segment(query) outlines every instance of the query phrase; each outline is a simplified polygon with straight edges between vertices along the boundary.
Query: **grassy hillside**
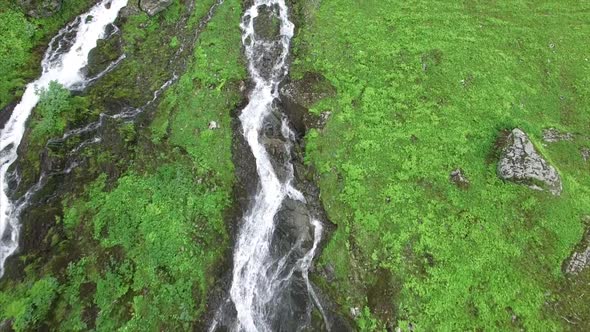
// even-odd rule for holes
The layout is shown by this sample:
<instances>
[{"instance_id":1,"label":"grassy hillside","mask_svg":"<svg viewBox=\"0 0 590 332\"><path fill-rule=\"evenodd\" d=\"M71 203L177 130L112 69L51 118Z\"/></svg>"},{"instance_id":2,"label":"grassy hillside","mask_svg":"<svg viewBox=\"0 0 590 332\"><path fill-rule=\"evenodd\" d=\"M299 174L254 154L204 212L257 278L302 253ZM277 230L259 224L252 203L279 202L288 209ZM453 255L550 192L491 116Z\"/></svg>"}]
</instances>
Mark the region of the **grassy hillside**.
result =
<instances>
[{"instance_id":1,"label":"grassy hillside","mask_svg":"<svg viewBox=\"0 0 590 332\"><path fill-rule=\"evenodd\" d=\"M574 298L560 267L584 233L583 217L590 214L590 164L584 161L579 149L590 147L590 54L586 45L590 44L589 4L577 1L358 1L328 0L299 4L296 10L307 18L296 39L293 77L301 79L306 72L321 73L336 88L337 94L314 105L311 112L333 112L325 128L307 133L307 159L317 170L323 201L331 219L338 227L321 258L321 265L335 267L335 282L321 282L348 315L353 307L362 331L381 330L387 326L414 327L419 331L500 330L549 330L578 329L588 323L571 317L583 317L588 305L567 306ZM564 192L560 197L502 181L495 175L498 155L494 145L503 131L517 127L526 131L545 158L557 168L564 182ZM541 130L550 127L576 134L573 141L544 144ZM448 179L451 172L461 167L471 184L461 189Z\"/></svg>"}]
</instances>

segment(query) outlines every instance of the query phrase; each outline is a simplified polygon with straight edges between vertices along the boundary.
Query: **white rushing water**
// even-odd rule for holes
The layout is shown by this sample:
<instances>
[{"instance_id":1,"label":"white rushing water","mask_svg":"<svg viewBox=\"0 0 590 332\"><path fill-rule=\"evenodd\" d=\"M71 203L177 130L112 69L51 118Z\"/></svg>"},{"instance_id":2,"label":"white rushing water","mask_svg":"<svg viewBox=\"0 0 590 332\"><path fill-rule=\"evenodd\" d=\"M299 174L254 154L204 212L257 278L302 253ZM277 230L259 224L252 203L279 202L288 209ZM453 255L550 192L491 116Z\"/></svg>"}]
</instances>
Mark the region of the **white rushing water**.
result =
<instances>
[{"instance_id":1,"label":"white rushing water","mask_svg":"<svg viewBox=\"0 0 590 332\"><path fill-rule=\"evenodd\" d=\"M8 196L9 190L9 168L17 158L17 150L24 135L26 122L39 100L39 91L48 88L50 81L56 81L70 90L78 90L84 88L92 79L86 79L80 70L88 64L88 56L91 50L96 47L98 40L104 37L106 27L115 21L120 10L127 5L127 0L103 0L96 5L88 12L79 16L59 32L57 36L53 38L45 54L42 64L42 75L35 81L27 85L20 102L14 109L10 118L0 133L0 183L2 187L0 191L0 277L2 277L4 264L7 257L14 253L18 245L19 228L18 221L18 210Z\"/></svg>"},{"instance_id":2,"label":"white rushing water","mask_svg":"<svg viewBox=\"0 0 590 332\"><path fill-rule=\"evenodd\" d=\"M272 243L276 225L277 214L286 200L305 202L304 196L292 184L294 177L293 166L290 162L284 166L286 175L278 177L261 135L265 126L265 121L273 112L275 102L278 98L279 85L288 72L287 60L291 39L294 33L294 25L289 19L287 6L284 0L254 0L253 5L245 12L241 27L243 32L242 38L248 63L249 73L255 85L249 96L249 104L243 109L239 118L241 122L244 136L256 160L256 167L260 184L252 205L248 212L244 215L234 251L234 264L230 297L236 309L237 317L233 329L237 331L268 331L275 330L270 316L276 316L271 312L278 310L278 293L290 284L290 280L295 273L302 275L312 301L322 310L307 277L308 271L321 237L322 225L316 220L309 220L309 229L314 229L313 246L304 256L292 261L292 252L302 248L302 239L289 251L278 256L273 252ZM275 12L280 24L280 38L271 40L258 36L255 30L255 21L263 8ZM284 118L280 130L285 141L285 150L290 151L294 135ZM307 312L311 314L311 308L306 307Z\"/></svg>"}]
</instances>

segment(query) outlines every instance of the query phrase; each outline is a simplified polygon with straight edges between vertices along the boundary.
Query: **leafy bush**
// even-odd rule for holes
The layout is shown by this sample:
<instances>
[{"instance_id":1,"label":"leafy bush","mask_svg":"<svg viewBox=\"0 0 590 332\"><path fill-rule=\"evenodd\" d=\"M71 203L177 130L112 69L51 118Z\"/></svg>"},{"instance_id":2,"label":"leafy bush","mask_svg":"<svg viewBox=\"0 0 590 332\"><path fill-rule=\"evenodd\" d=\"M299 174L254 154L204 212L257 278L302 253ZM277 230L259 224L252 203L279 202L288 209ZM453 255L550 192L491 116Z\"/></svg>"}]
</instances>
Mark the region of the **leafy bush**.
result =
<instances>
[{"instance_id":1,"label":"leafy bush","mask_svg":"<svg viewBox=\"0 0 590 332\"><path fill-rule=\"evenodd\" d=\"M56 279L52 277L46 277L37 281L23 294L16 296L10 301L7 294L0 293L0 305L5 308L5 312L0 312L0 318L9 319L13 320L12 326L15 331L26 331L35 329L45 320L57 295L59 285Z\"/></svg>"},{"instance_id":2,"label":"leafy bush","mask_svg":"<svg viewBox=\"0 0 590 332\"><path fill-rule=\"evenodd\" d=\"M29 22L21 12L10 9L0 9L0 41L0 77L3 77L0 81L0 109L12 99L12 91L15 87L24 85L19 72L27 61L30 51L33 46L32 38L35 31L35 26Z\"/></svg>"}]
</instances>

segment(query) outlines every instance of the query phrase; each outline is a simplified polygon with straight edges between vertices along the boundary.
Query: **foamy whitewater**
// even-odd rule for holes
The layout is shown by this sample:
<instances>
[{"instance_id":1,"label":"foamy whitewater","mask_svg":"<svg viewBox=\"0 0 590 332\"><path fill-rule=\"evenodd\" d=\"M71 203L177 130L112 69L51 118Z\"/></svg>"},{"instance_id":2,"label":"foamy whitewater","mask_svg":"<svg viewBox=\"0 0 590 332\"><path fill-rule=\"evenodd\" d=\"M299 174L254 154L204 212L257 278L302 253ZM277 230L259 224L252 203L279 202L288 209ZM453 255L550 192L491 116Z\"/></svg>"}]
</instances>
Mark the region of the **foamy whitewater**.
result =
<instances>
[{"instance_id":1,"label":"foamy whitewater","mask_svg":"<svg viewBox=\"0 0 590 332\"><path fill-rule=\"evenodd\" d=\"M231 328L236 331L267 331L291 329L295 331L305 327L311 319L311 312L314 302L322 314L324 313L308 278L308 271L320 240L322 229L321 223L314 219L308 220L308 226L313 232L313 246L309 249L303 233L289 251L278 253L273 247L278 213L287 199L304 204L306 199L293 185L294 176L293 165L288 161L283 167L287 171L284 179L277 175L261 134L276 108L274 104L279 97L279 85L288 72L287 59L295 25L290 21L285 0L255 0L253 4L244 14L242 25L242 40L249 66L250 75L255 85L249 96L249 103L242 111L240 118L244 136L255 158L260 185L249 211L244 215L234 252L233 277L230 292L230 298L235 308L237 317ZM280 36L271 40L258 36L254 27L254 22L262 8L273 13L280 23ZM283 117L280 130L284 141L284 150L290 153L295 136L289 127L287 120ZM220 324L216 318L213 323L212 331ZM284 316L285 311L291 312Z\"/></svg>"}]
</instances>

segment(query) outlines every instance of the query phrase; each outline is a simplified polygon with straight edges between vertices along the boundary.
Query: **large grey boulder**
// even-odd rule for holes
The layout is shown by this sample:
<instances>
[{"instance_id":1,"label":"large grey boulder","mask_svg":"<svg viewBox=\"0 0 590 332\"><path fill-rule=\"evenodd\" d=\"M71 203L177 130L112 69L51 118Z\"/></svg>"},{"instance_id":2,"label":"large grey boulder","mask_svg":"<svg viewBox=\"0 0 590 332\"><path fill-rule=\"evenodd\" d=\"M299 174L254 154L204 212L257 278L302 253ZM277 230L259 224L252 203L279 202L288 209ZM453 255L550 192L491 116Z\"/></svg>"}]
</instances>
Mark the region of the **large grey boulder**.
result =
<instances>
[{"instance_id":1,"label":"large grey boulder","mask_svg":"<svg viewBox=\"0 0 590 332\"><path fill-rule=\"evenodd\" d=\"M167 8L173 1L174 0L140 0L140 8L149 15L153 16L161 12Z\"/></svg>"},{"instance_id":2,"label":"large grey boulder","mask_svg":"<svg viewBox=\"0 0 590 332\"><path fill-rule=\"evenodd\" d=\"M562 183L560 177L555 168L548 163L537 151L527 135L521 130L517 128L512 130L511 134L507 137L507 143L503 150L497 169L498 176L502 179L518 183L525 184L534 189L548 190L555 195L560 195L562 188Z\"/></svg>"}]
</instances>

